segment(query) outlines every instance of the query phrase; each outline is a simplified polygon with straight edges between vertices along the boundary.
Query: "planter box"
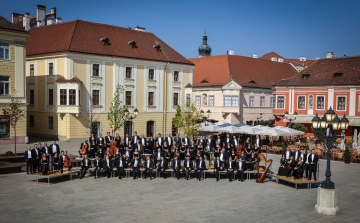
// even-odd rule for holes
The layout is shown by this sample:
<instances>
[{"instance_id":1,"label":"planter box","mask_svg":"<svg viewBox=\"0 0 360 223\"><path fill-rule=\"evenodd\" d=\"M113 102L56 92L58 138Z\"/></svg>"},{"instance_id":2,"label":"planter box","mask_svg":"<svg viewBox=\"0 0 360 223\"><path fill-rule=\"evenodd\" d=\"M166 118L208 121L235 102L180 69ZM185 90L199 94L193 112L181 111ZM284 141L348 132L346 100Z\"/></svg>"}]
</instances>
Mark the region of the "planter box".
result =
<instances>
[{"instance_id":1,"label":"planter box","mask_svg":"<svg viewBox=\"0 0 360 223\"><path fill-rule=\"evenodd\" d=\"M23 155L19 155L17 156L4 156L0 157L0 162L4 161L5 162L14 163L18 163L25 162L24 156Z\"/></svg>"},{"instance_id":2,"label":"planter box","mask_svg":"<svg viewBox=\"0 0 360 223\"><path fill-rule=\"evenodd\" d=\"M344 157L344 163L348 163L349 164L351 160L351 157Z\"/></svg>"},{"instance_id":3,"label":"planter box","mask_svg":"<svg viewBox=\"0 0 360 223\"><path fill-rule=\"evenodd\" d=\"M0 166L0 174L5 174L18 173L23 171L21 171L21 167L22 166L18 165L12 163L6 162L2 162L2 163L7 165L3 166Z\"/></svg>"}]
</instances>

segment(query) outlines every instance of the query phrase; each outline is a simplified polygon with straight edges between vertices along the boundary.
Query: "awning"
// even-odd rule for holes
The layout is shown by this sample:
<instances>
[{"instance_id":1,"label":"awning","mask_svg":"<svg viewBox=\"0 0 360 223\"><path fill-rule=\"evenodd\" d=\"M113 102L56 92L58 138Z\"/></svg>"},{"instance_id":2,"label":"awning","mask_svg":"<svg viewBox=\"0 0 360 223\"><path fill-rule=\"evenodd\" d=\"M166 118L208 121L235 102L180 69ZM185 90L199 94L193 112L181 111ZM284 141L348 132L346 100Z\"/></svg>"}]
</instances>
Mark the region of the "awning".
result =
<instances>
[{"instance_id":1,"label":"awning","mask_svg":"<svg viewBox=\"0 0 360 223\"><path fill-rule=\"evenodd\" d=\"M315 116L298 116L296 120L292 120L292 123L307 123L311 124L314 117ZM349 121L349 126L360 126L360 117L347 117ZM285 119L282 120L285 122L289 122L289 120ZM339 118L341 118L340 116Z\"/></svg>"},{"instance_id":2,"label":"awning","mask_svg":"<svg viewBox=\"0 0 360 223\"><path fill-rule=\"evenodd\" d=\"M360 117L347 117L349 121L349 126L360 126Z\"/></svg>"}]
</instances>

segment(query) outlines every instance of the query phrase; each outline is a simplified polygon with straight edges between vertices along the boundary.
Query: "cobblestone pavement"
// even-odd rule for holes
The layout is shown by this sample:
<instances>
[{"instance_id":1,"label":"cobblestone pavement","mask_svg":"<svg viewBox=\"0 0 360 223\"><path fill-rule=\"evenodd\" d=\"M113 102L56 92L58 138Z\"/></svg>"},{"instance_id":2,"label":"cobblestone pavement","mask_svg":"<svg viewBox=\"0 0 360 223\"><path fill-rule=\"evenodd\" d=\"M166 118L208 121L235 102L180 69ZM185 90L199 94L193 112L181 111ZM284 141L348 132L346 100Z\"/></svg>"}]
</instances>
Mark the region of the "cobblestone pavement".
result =
<instances>
[{"instance_id":1,"label":"cobblestone pavement","mask_svg":"<svg viewBox=\"0 0 360 223\"><path fill-rule=\"evenodd\" d=\"M236 181L231 183L223 177L218 183L212 176L200 182L193 178L189 181L169 178L165 180L161 178L149 180L127 178L120 180L116 177L109 179L105 177L96 180L89 174L83 179L76 178L70 181L67 176L62 179L52 179L49 186L45 179L37 184L29 178L25 180L25 173L5 175L0 175L0 204L1 222L105 222L109 221L114 222L237 222L241 221L260 222L360 222L360 209L359 164L345 164L341 162L332 161L332 178L338 191L338 203L341 213L336 216L326 216L315 213L314 207L316 203L317 193L317 188L308 190L305 186L295 190L294 185L281 183L277 184L273 181L257 184L254 179L243 182ZM267 155L274 160L272 171L277 172L280 155ZM320 160L320 179L324 179L326 160Z\"/></svg>"}]
</instances>

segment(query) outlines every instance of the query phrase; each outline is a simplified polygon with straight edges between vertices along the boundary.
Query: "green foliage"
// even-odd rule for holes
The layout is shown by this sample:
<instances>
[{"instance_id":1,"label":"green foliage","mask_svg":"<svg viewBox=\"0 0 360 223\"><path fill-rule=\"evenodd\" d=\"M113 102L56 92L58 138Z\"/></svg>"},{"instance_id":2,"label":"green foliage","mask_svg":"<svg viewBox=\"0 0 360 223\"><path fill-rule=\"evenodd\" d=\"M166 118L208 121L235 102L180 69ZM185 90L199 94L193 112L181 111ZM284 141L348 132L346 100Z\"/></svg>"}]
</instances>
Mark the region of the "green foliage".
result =
<instances>
[{"instance_id":1,"label":"green foliage","mask_svg":"<svg viewBox=\"0 0 360 223\"><path fill-rule=\"evenodd\" d=\"M312 127L311 127L313 134L314 132L315 137L319 136L324 136L326 133L326 129L320 129L322 128L315 129ZM323 138L319 137L318 138L318 140L321 142L325 141L324 140Z\"/></svg>"},{"instance_id":2,"label":"green foliage","mask_svg":"<svg viewBox=\"0 0 360 223\"><path fill-rule=\"evenodd\" d=\"M307 128L303 125L300 123L295 123L290 127L297 130L302 131L306 133L307 133Z\"/></svg>"},{"instance_id":3,"label":"green foliage","mask_svg":"<svg viewBox=\"0 0 360 223\"><path fill-rule=\"evenodd\" d=\"M129 121L129 118L125 111L126 111L128 107L122 103L121 96L120 96L124 91L124 87L118 84L115 91L113 100L111 103L110 112L109 110L107 118L110 123L110 126L113 130L113 134L123 126L124 126L126 121Z\"/></svg>"},{"instance_id":4,"label":"green foliage","mask_svg":"<svg viewBox=\"0 0 360 223\"><path fill-rule=\"evenodd\" d=\"M11 151L8 151L4 154L7 156L13 156L15 154Z\"/></svg>"},{"instance_id":5,"label":"green foliage","mask_svg":"<svg viewBox=\"0 0 360 223\"><path fill-rule=\"evenodd\" d=\"M286 148L285 142L282 142L282 151L285 152L287 147Z\"/></svg>"},{"instance_id":6,"label":"green foliage","mask_svg":"<svg viewBox=\"0 0 360 223\"><path fill-rule=\"evenodd\" d=\"M194 102L189 102L188 106L184 103L183 103L181 111L181 115L177 117L177 124L178 128L186 134L187 134L189 138L191 138L195 135L198 135L200 130L201 125L202 124L197 121L202 119L203 117L200 112L200 111L201 110L196 107L195 108Z\"/></svg>"},{"instance_id":7,"label":"green foliage","mask_svg":"<svg viewBox=\"0 0 360 223\"><path fill-rule=\"evenodd\" d=\"M304 154L307 154L307 152L309 149L309 145L306 145L306 146Z\"/></svg>"},{"instance_id":8,"label":"green foliage","mask_svg":"<svg viewBox=\"0 0 360 223\"><path fill-rule=\"evenodd\" d=\"M307 138L305 137L302 139L303 143L307 143Z\"/></svg>"},{"instance_id":9,"label":"green foliage","mask_svg":"<svg viewBox=\"0 0 360 223\"><path fill-rule=\"evenodd\" d=\"M347 146L344 153L344 157L350 157L350 152Z\"/></svg>"},{"instance_id":10,"label":"green foliage","mask_svg":"<svg viewBox=\"0 0 360 223\"><path fill-rule=\"evenodd\" d=\"M174 125L178 125L180 117L181 117L181 109L179 104L177 107L175 116L172 121L173 121Z\"/></svg>"}]
</instances>

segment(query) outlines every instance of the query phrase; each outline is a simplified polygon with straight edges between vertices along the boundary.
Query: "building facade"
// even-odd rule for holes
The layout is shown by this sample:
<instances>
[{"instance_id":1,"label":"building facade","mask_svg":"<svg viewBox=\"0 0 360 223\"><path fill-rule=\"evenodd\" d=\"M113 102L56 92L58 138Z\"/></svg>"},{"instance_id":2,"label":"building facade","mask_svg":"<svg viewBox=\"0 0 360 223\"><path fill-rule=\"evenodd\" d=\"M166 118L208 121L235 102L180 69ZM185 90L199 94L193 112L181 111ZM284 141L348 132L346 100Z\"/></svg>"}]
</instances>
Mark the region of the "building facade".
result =
<instances>
[{"instance_id":1,"label":"building facade","mask_svg":"<svg viewBox=\"0 0 360 223\"><path fill-rule=\"evenodd\" d=\"M251 124L257 121L269 121L273 120L272 109L272 92L271 85L284 78L290 77L298 72L288 64L279 63L248 57L233 55L222 55L220 56L214 56L190 59L195 65L194 74L194 83L192 89L192 97L196 105L206 112L207 110L211 111L210 119L236 124L243 123Z\"/></svg>"},{"instance_id":2,"label":"building facade","mask_svg":"<svg viewBox=\"0 0 360 223\"><path fill-rule=\"evenodd\" d=\"M148 137L152 135L171 133L173 129L172 121L177 107L185 96L185 86L192 83L192 72L194 65L153 34L139 28L137 30L76 20L67 22L34 28L30 30L31 36L27 44L26 73L29 98L28 115L29 122L28 126L29 135L66 140L88 137L90 133L86 123L90 114L94 112L95 134L111 132L107 116L118 83L124 87L124 91L121 96L123 102L131 113L137 108L139 112L136 118L126 124L124 128L117 132L122 136L126 133L131 134L135 131Z\"/></svg>"},{"instance_id":3,"label":"building facade","mask_svg":"<svg viewBox=\"0 0 360 223\"><path fill-rule=\"evenodd\" d=\"M26 110L26 96L25 73L25 46L26 38L30 36L26 31L15 26L11 22L0 16L0 145L14 143L15 139L15 134L13 130L10 126L10 121L9 117L2 114L2 107L8 107L11 99L14 98L20 101L20 107ZM27 142L27 138L26 119L24 119L17 124L16 139L18 144Z\"/></svg>"},{"instance_id":4,"label":"building facade","mask_svg":"<svg viewBox=\"0 0 360 223\"><path fill-rule=\"evenodd\" d=\"M289 126L289 121L284 118L284 114L287 110L290 117L297 111L298 117L292 122L301 123L307 127L309 136L313 135L311 128L311 120L317 114L322 117L327 110L331 107L338 116L346 115L349 120L349 127L346 133L347 138L352 136L355 129L360 130L360 56L353 57L331 58L319 59L308 68L304 70L292 77L281 81L275 85L273 89L274 99L274 105L273 112L275 116L276 126Z\"/></svg>"}]
</instances>

